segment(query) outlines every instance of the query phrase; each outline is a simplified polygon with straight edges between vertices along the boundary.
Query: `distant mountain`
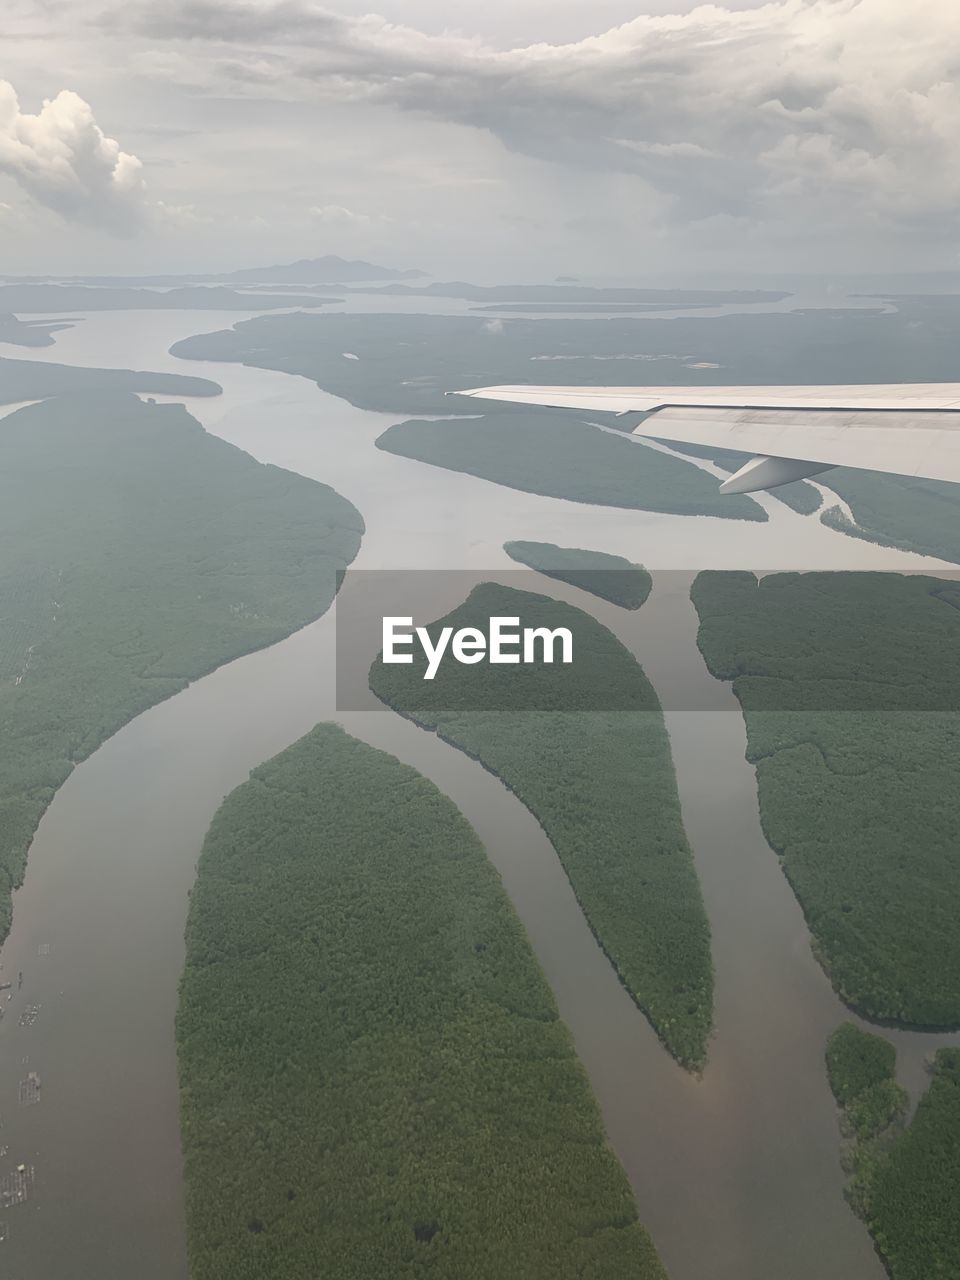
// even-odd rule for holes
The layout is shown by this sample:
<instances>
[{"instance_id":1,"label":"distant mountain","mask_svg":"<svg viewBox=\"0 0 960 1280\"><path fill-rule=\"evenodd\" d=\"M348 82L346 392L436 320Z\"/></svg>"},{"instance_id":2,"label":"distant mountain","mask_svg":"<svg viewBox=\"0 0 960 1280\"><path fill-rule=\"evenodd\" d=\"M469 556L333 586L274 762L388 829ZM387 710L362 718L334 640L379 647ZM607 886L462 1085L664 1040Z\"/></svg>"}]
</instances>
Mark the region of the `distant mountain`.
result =
<instances>
[{"instance_id":1,"label":"distant mountain","mask_svg":"<svg viewBox=\"0 0 960 1280\"><path fill-rule=\"evenodd\" d=\"M423 271L391 269L359 260L346 260L335 255L327 255L314 259L302 259L293 263L262 268L249 268L230 273L220 278L237 282L276 284L303 283L332 284L359 281L380 281L416 278L424 275Z\"/></svg>"}]
</instances>

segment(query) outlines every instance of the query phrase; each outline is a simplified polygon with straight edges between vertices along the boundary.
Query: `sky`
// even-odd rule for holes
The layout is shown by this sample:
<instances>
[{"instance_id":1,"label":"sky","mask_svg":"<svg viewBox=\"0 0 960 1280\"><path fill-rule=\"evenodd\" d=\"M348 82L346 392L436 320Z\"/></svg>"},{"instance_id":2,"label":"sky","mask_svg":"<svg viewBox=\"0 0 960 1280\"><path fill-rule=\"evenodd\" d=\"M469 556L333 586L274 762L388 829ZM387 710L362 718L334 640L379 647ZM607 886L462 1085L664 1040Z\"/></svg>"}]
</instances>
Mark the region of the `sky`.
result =
<instances>
[{"instance_id":1,"label":"sky","mask_svg":"<svg viewBox=\"0 0 960 1280\"><path fill-rule=\"evenodd\" d=\"M960 5L954 0L733 0L701 6L678 0L429 0L330 0L4 0L0 16L0 272L133 272L223 270L332 253L421 269L440 278L538 282L561 274L625 281L713 272L731 275L960 269Z\"/></svg>"}]
</instances>

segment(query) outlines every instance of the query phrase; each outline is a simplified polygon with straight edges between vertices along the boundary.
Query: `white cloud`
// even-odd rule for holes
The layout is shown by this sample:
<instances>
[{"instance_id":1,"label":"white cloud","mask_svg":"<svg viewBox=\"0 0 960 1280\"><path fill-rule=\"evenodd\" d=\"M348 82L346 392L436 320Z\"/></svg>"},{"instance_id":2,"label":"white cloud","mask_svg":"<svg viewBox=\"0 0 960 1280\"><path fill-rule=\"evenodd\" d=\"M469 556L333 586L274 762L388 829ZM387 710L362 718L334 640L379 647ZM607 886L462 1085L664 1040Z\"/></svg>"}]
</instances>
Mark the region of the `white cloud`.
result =
<instances>
[{"instance_id":1,"label":"white cloud","mask_svg":"<svg viewBox=\"0 0 960 1280\"><path fill-rule=\"evenodd\" d=\"M953 227L960 197L960 4L946 0L779 0L746 10L708 3L687 13L638 17L604 33L567 44L539 44L505 50L459 35L428 35L373 15L349 18L306 0L181 0L177 3L126 12L145 34L168 41L166 63L186 81L255 96L310 97L321 101L378 103L488 131L513 151L580 169L635 174L669 200L668 217L692 221L723 216L806 226L818 215L899 225L936 220Z\"/></svg>"},{"instance_id":2,"label":"white cloud","mask_svg":"<svg viewBox=\"0 0 960 1280\"><path fill-rule=\"evenodd\" d=\"M32 201L70 220L89 224L125 235L138 230L145 213L145 189L141 163L135 156L122 151L118 143L105 135L97 124L89 104L68 89L45 101L37 115L22 111L12 85L0 79L0 172L9 175Z\"/></svg>"},{"instance_id":3,"label":"white cloud","mask_svg":"<svg viewBox=\"0 0 960 1280\"><path fill-rule=\"evenodd\" d=\"M619 138L614 140L619 145L640 155L660 157L695 159L717 158L718 153L693 142L685 141L663 142L650 142Z\"/></svg>"},{"instance_id":4,"label":"white cloud","mask_svg":"<svg viewBox=\"0 0 960 1280\"><path fill-rule=\"evenodd\" d=\"M389 223L394 220L384 215L372 215L352 210L343 206L331 204L330 205L310 207L309 213L314 220L324 226L359 229L367 229L379 224Z\"/></svg>"},{"instance_id":5,"label":"white cloud","mask_svg":"<svg viewBox=\"0 0 960 1280\"><path fill-rule=\"evenodd\" d=\"M200 226L211 225L215 222L212 216L199 210L194 204L186 204L176 205L167 203L163 201L157 201L154 205L152 210L156 224L181 229L189 229Z\"/></svg>"}]
</instances>

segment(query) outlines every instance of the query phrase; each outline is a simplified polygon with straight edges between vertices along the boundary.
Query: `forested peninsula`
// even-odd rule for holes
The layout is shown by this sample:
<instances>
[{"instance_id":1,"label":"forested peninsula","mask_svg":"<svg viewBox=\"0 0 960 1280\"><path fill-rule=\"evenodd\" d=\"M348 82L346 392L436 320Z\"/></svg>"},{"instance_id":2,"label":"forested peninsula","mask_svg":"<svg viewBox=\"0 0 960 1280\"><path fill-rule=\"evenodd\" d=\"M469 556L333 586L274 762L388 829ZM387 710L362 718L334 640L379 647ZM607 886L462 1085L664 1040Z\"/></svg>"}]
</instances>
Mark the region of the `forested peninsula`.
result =
<instances>
[{"instance_id":1,"label":"forested peninsula","mask_svg":"<svg viewBox=\"0 0 960 1280\"><path fill-rule=\"evenodd\" d=\"M955 584L935 578L863 573L776 574L757 579L751 574L709 572L697 577L692 594L700 619L699 646L713 675L731 681L746 716L749 759L756 764L763 829L803 907L817 954L840 997L872 1020L935 1028L960 1024L960 850L956 838L955 801L960 765L960 597Z\"/></svg>"},{"instance_id":2,"label":"forested peninsula","mask_svg":"<svg viewBox=\"0 0 960 1280\"><path fill-rule=\"evenodd\" d=\"M839 506L828 507L821 515L822 522L851 536L876 543L960 563L960 484L842 468L837 468L823 475L823 484L835 492L848 503L856 523L852 525Z\"/></svg>"},{"instance_id":3,"label":"forested peninsula","mask_svg":"<svg viewBox=\"0 0 960 1280\"><path fill-rule=\"evenodd\" d=\"M326 611L336 590L336 575L356 554L364 525L358 511L331 489L292 473L257 463L248 454L206 433L182 406L145 403L127 393L44 400L0 419L0 942L9 930L12 891L22 878L29 842L44 810L73 767L129 719L226 661L274 642Z\"/></svg>"},{"instance_id":4,"label":"forested peninsula","mask_svg":"<svg viewBox=\"0 0 960 1280\"><path fill-rule=\"evenodd\" d=\"M585 503L686 515L708 515L720 518L767 521L767 512L748 496L719 494L717 482L702 469L651 448L623 434L601 431L588 423L542 411L538 413L497 413L470 420L411 420L389 427L376 441L379 449L525 491Z\"/></svg>"},{"instance_id":5,"label":"forested peninsula","mask_svg":"<svg viewBox=\"0 0 960 1280\"><path fill-rule=\"evenodd\" d=\"M40 320L22 321L14 314L0 310L0 342L25 347L46 347L54 344L54 334L61 330L70 328L72 324L69 320L57 323L46 322Z\"/></svg>"},{"instance_id":6,"label":"forested peninsula","mask_svg":"<svg viewBox=\"0 0 960 1280\"><path fill-rule=\"evenodd\" d=\"M960 1274L960 1069L960 1049L942 1049L931 1063L931 1082L909 1127L903 1128L908 1096L895 1080L896 1053L891 1043L847 1023L831 1036L826 1055L829 1080L840 1109L845 1168L852 1178L846 1192L851 1205L867 1224L892 1280L947 1280Z\"/></svg>"},{"instance_id":7,"label":"forested peninsula","mask_svg":"<svg viewBox=\"0 0 960 1280\"><path fill-rule=\"evenodd\" d=\"M221 395L221 388L216 382L200 377L176 374L70 366L34 360L19 360L0 357L0 405L60 396L88 395L104 392L137 392L148 394L207 397Z\"/></svg>"},{"instance_id":8,"label":"forested peninsula","mask_svg":"<svg viewBox=\"0 0 960 1280\"><path fill-rule=\"evenodd\" d=\"M642 567L621 556L578 548L565 548L555 544L526 541L512 541L504 544L504 549L511 558L547 576L574 586L626 609L636 610L645 602L652 587L652 576Z\"/></svg>"},{"instance_id":9,"label":"forested peninsula","mask_svg":"<svg viewBox=\"0 0 960 1280\"><path fill-rule=\"evenodd\" d=\"M463 605L427 628L434 636L441 626L479 625L491 616L520 616L521 626L568 627L573 635L574 663L570 666L442 666L433 682L424 682L422 657L405 666L373 664L370 687L384 702L472 756L504 781L536 816L556 850L592 930L632 996L671 1053L686 1067L698 1071L705 1062L712 1017L713 980L709 928L699 884L682 821L669 742L657 697L634 657L609 631L584 612L551 598L488 583L477 588Z\"/></svg>"},{"instance_id":10,"label":"forested peninsula","mask_svg":"<svg viewBox=\"0 0 960 1280\"><path fill-rule=\"evenodd\" d=\"M370 1280L374 1277L491 1280L667 1280L649 1237L640 1225L626 1177L606 1143L588 1083L528 942L478 838L451 801L414 770L324 724L259 769L224 802L205 840L187 926L187 958L177 1023L190 1263L193 1280Z\"/></svg>"}]
</instances>

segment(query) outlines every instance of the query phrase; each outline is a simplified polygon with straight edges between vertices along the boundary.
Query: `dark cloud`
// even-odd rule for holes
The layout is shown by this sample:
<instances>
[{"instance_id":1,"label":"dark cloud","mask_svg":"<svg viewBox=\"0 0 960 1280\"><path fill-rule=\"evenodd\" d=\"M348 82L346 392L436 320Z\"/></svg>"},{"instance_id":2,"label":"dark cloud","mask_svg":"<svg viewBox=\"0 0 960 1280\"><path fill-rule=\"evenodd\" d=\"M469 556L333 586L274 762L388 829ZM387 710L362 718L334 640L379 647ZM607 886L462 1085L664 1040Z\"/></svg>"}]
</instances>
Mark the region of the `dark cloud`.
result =
<instances>
[{"instance_id":1,"label":"dark cloud","mask_svg":"<svg viewBox=\"0 0 960 1280\"><path fill-rule=\"evenodd\" d=\"M118 20L170 45L166 73L222 93L235 89L336 102L371 102L489 131L513 151L577 168L635 174L673 202L673 216L694 220L716 215L763 218L867 216L898 224L935 217L952 224L960 195L960 97L953 66L960 43L960 5L925 0L781 0L747 11L708 4L685 14L639 17L603 34L564 45L539 44L504 50L459 35L428 35L374 16L348 17L300 0L272 4L234 0L183 1L129 10ZM202 66L191 50L203 41Z\"/></svg>"},{"instance_id":2,"label":"dark cloud","mask_svg":"<svg viewBox=\"0 0 960 1280\"><path fill-rule=\"evenodd\" d=\"M130 25L146 35L159 39L212 40L235 42L282 40L286 42L298 37L320 38L345 31L348 24L332 13L288 0L269 5L233 4L228 8L214 0L181 0L164 6L147 5L132 13L125 9L105 12L99 19L102 25L112 28Z\"/></svg>"}]
</instances>

